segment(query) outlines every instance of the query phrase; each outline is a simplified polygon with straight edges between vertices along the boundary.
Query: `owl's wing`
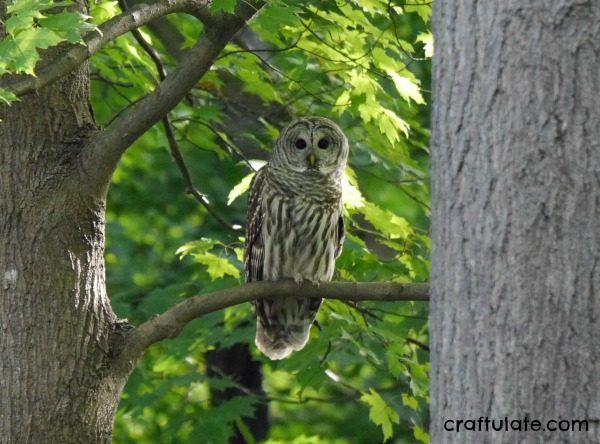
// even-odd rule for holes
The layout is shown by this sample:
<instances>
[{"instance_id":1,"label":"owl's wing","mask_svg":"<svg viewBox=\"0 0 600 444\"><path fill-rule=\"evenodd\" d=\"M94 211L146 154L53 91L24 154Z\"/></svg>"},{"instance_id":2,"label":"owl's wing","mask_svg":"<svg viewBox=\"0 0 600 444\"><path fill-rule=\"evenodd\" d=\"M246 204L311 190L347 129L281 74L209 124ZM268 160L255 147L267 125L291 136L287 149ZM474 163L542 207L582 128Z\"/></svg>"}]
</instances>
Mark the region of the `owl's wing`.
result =
<instances>
[{"instance_id":1,"label":"owl's wing","mask_svg":"<svg viewBox=\"0 0 600 444\"><path fill-rule=\"evenodd\" d=\"M343 215L340 211L340 215L338 220L336 241L335 258L339 257L340 253L341 254L345 237L345 229Z\"/></svg>"},{"instance_id":2,"label":"owl's wing","mask_svg":"<svg viewBox=\"0 0 600 444\"><path fill-rule=\"evenodd\" d=\"M251 182L249 193L247 215L246 238L246 243L244 259L246 282L259 281L263 279L264 249L264 245L262 233L263 210L261 206L261 199L265 180L266 168L262 168L255 175Z\"/></svg>"}]
</instances>

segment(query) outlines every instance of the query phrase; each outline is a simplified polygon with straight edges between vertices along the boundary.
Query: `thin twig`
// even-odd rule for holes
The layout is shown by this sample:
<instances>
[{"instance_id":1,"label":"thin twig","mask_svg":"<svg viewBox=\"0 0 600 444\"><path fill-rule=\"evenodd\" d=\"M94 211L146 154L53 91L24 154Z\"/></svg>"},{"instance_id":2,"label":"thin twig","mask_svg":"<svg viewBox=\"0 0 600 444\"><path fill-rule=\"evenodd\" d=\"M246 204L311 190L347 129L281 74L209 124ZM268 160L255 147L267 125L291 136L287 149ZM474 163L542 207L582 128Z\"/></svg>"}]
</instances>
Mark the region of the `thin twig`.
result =
<instances>
[{"instance_id":1,"label":"thin twig","mask_svg":"<svg viewBox=\"0 0 600 444\"><path fill-rule=\"evenodd\" d=\"M426 351L429 352L430 350L429 346L426 344L413 338L407 337L406 336L406 341L415 345L416 345Z\"/></svg>"},{"instance_id":2,"label":"thin twig","mask_svg":"<svg viewBox=\"0 0 600 444\"><path fill-rule=\"evenodd\" d=\"M337 403L346 401L357 398L360 394L350 394L338 397L325 398L321 397L303 396L298 399L293 399L268 395L264 393L258 392L244 385L233 379L232 384L243 393L249 396L253 396L258 398L265 402L279 402L289 404L304 404L309 402L332 403ZM222 377L227 378L231 376L225 373L220 369L215 366L209 366L210 370L213 371Z\"/></svg>"},{"instance_id":3,"label":"thin twig","mask_svg":"<svg viewBox=\"0 0 600 444\"><path fill-rule=\"evenodd\" d=\"M240 229L236 228L225 220L221 215L216 212L205 195L198 190L194 185L191 175L180 150L171 125L167 116L162 119L163 126L165 130L171 154L175 161L179 169L186 184L187 190L186 188L187 193L192 195L223 227L238 234Z\"/></svg>"},{"instance_id":4,"label":"thin twig","mask_svg":"<svg viewBox=\"0 0 600 444\"><path fill-rule=\"evenodd\" d=\"M393 9L391 5L391 0L389 0L387 6L388 14L393 24L394 35L396 40L398 49L406 56L411 59L411 63L414 61L427 61L430 59L426 57L424 58L415 57L403 48L402 49L401 40L398 33L397 26L395 19L396 12ZM416 6L420 4L405 4L405 6Z\"/></svg>"},{"instance_id":5,"label":"thin twig","mask_svg":"<svg viewBox=\"0 0 600 444\"><path fill-rule=\"evenodd\" d=\"M351 301L344 301L345 304L364 315L369 316L379 321L380 321L384 320L380 316L373 314L369 309L359 306L357 302Z\"/></svg>"},{"instance_id":6,"label":"thin twig","mask_svg":"<svg viewBox=\"0 0 600 444\"><path fill-rule=\"evenodd\" d=\"M344 301L345 304L349 306L363 314L363 316L369 316L379 321L383 321L383 318L379 316L374 314L371 309L359 306L357 302L351 301ZM429 352L429 346L422 342L410 337L405 337L406 341L413 344L418 346L423 349Z\"/></svg>"},{"instance_id":7,"label":"thin twig","mask_svg":"<svg viewBox=\"0 0 600 444\"><path fill-rule=\"evenodd\" d=\"M169 120L168 115L165 115L162 120L163 125L167 138L171 154L174 159L176 164L180 171L186 184L186 192L191 195L224 227L237 233L239 231L230 224L212 208L207 197L196 188L178 143L175 136L173 128ZM167 73L160 56L156 50L148 43L138 29L133 29L131 32L138 43L153 61L157 70L159 78L161 82L165 80ZM119 0L119 4L122 10L128 10L127 0Z\"/></svg>"},{"instance_id":8,"label":"thin twig","mask_svg":"<svg viewBox=\"0 0 600 444\"><path fill-rule=\"evenodd\" d=\"M90 76L91 79L101 81L109 85L113 86L117 86L125 88L129 88L133 87L133 83L129 82L123 82L116 80L112 80L102 75L98 72L92 72Z\"/></svg>"},{"instance_id":9,"label":"thin twig","mask_svg":"<svg viewBox=\"0 0 600 444\"><path fill-rule=\"evenodd\" d=\"M203 120L194 118L179 118L172 121L173 123L186 121L187 122L193 122L204 126L212 132L219 140L222 144L226 146L229 150L240 158L248 167L252 171L256 172L256 169L252 165L250 161L241 150L221 136L217 130L212 127L209 123ZM189 142L201 148L192 141L186 138Z\"/></svg>"},{"instance_id":10,"label":"thin twig","mask_svg":"<svg viewBox=\"0 0 600 444\"><path fill-rule=\"evenodd\" d=\"M275 53L284 52L296 48L299 42L303 38L304 32L300 34L300 35L293 44L283 48L267 48L247 49L233 50L225 53L220 56L216 59L217 61L222 59L231 55L242 53L262 53L260 52Z\"/></svg>"}]
</instances>

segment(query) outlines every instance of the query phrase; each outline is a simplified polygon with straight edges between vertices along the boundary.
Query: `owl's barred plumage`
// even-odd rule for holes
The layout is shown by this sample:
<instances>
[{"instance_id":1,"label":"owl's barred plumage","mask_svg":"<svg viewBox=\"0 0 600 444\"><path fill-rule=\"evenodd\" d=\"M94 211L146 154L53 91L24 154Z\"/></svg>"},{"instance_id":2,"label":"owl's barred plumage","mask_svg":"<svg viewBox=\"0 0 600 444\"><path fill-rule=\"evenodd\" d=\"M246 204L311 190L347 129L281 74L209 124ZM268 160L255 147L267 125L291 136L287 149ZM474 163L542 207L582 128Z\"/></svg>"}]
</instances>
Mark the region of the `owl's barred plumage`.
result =
<instances>
[{"instance_id":1,"label":"owl's barred plumage","mask_svg":"<svg viewBox=\"0 0 600 444\"><path fill-rule=\"evenodd\" d=\"M270 162L257 172L251 184L249 193L245 259L246 281L294 279L299 282L305 279L315 282L332 280L335 260L341 251L344 233L341 202L341 182L348 154L348 142L339 127L327 118L312 117L295 120L282 131L276 143ZM271 359L283 359L294 351L302 349L308 340L310 329L322 300L297 296L276 299L266 298L253 303L257 317L256 346Z\"/></svg>"}]
</instances>

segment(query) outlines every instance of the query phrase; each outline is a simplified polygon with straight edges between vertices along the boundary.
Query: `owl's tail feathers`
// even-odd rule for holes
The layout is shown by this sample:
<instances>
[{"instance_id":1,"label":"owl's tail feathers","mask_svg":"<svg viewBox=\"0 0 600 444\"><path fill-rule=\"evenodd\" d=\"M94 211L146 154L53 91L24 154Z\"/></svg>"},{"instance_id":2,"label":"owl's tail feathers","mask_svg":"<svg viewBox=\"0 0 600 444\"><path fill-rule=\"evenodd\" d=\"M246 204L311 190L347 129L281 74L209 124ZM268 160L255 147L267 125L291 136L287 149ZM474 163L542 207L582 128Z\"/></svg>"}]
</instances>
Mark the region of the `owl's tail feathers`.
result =
<instances>
[{"instance_id":1,"label":"owl's tail feathers","mask_svg":"<svg viewBox=\"0 0 600 444\"><path fill-rule=\"evenodd\" d=\"M260 351L272 360L280 360L289 356L292 352L301 350L309 340L310 328L314 320L321 301L320 299L300 298L291 297L277 300L264 299L256 302L257 324L255 343Z\"/></svg>"},{"instance_id":2,"label":"owl's tail feathers","mask_svg":"<svg viewBox=\"0 0 600 444\"><path fill-rule=\"evenodd\" d=\"M292 352L300 350L305 346L309 338L310 324L294 327L294 330L284 327L284 328L265 326L264 327L258 319L255 342L259 350L271 360L279 360L287 358Z\"/></svg>"}]
</instances>

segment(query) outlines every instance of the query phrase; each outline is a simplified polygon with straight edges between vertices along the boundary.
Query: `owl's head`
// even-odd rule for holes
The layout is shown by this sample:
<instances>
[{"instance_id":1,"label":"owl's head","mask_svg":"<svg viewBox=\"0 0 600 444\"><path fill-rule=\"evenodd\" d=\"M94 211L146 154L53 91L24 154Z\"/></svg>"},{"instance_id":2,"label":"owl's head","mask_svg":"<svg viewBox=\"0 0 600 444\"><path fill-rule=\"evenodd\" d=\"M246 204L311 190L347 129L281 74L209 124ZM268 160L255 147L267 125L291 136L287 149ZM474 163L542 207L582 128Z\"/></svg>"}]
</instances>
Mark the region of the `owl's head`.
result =
<instances>
[{"instance_id":1,"label":"owl's head","mask_svg":"<svg viewBox=\"0 0 600 444\"><path fill-rule=\"evenodd\" d=\"M290 169L297 172L319 173L323 175L340 174L344 171L349 151L348 142L342 131L335 123L328 119L320 117L307 117L295 120L282 130L275 146L271 161L274 165Z\"/></svg>"}]
</instances>

